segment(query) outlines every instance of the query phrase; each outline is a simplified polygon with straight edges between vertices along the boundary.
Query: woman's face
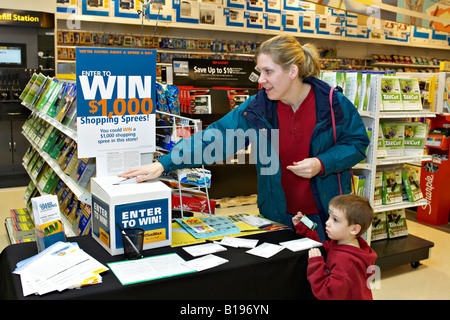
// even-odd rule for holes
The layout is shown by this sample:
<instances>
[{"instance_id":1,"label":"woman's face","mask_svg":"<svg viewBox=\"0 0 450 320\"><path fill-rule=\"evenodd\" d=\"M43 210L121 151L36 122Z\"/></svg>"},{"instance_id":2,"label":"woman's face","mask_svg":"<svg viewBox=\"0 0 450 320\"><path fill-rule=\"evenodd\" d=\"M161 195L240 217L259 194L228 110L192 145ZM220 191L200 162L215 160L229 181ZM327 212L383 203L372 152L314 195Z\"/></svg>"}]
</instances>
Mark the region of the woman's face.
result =
<instances>
[{"instance_id":1,"label":"woman's face","mask_svg":"<svg viewBox=\"0 0 450 320\"><path fill-rule=\"evenodd\" d=\"M284 101L288 96L290 86L292 82L289 76L290 71L285 71L280 65L275 63L269 55L264 54L260 54L257 59L257 67L261 73L259 77L258 81L265 90L270 100L279 100Z\"/></svg>"}]
</instances>

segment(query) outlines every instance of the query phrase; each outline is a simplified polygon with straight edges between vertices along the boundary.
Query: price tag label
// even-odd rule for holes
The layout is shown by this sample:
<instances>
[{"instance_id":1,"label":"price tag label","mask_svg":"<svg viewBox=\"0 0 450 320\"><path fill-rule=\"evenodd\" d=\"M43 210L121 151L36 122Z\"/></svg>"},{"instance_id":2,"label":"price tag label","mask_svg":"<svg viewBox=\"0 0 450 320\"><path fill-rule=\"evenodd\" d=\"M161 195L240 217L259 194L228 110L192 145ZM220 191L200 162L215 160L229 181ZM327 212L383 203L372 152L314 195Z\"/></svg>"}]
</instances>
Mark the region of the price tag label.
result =
<instances>
[{"instance_id":1,"label":"price tag label","mask_svg":"<svg viewBox=\"0 0 450 320\"><path fill-rule=\"evenodd\" d=\"M155 152L155 103L156 91L155 87L156 71L156 50L132 49L77 48L77 107L78 157L97 157L109 152L137 149L143 152Z\"/></svg>"}]
</instances>

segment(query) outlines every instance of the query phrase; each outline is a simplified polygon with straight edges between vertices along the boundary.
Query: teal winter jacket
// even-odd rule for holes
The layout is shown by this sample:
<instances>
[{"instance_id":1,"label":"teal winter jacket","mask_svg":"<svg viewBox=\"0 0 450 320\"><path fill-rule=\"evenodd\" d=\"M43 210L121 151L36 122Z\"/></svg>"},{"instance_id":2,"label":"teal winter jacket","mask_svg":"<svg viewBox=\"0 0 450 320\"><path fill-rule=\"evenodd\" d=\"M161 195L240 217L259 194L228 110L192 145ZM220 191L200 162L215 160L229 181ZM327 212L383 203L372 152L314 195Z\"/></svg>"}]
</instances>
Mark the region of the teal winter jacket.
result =
<instances>
[{"instance_id":1,"label":"teal winter jacket","mask_svg":"<svg viewBox=\"0 0 450 320\"><path fill-rule=\"evenodd\" d=\"M286 202L281 183L281 172L279 168L277 102L268 99L264 88L239 106L189 139L183 139L175 145L171 152L159 159L166 172L182 168L197 167L226 159L250 143L258 178L258 195L257 202L260 213L268 219L290 225L292 216L286 213ZM328 201L340 193L337 173L340 173L341 184L343 194L351 193L351 177L350 168L365 158L365 151L370 142L363 122L354 105L338 90L333 91L333 108L335 116L337 144L334 143L329 98L331 87L325 82L316 78L304 78L304 82L311 84L316 98L316 123L309 145L309 156L319 158L323 165L323 172L311 179L312 192L323 224L328 218ZM240 177L235 177L237 184Z\"/></svg>"}]
</instances>

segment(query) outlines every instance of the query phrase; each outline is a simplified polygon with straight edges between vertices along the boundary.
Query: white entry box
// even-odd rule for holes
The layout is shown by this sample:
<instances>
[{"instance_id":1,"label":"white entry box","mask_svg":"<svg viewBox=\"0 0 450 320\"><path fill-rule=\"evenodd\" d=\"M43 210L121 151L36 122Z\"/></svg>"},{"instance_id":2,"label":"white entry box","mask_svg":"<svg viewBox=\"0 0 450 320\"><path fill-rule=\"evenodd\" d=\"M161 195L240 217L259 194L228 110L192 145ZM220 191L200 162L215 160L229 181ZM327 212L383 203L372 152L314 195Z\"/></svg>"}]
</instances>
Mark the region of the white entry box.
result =
<instances>
[{"instance_id":1,"label":"white entry box","mask_svg":"<svg viewBox=\"0 0 450 320\"><path fill-rule=\"evenodd\" d=\"M134 179L116 184L123 179L114 176L92 178L91 182L92 204L92 235L95 240L112 255L124 254L123 243L121 233L117 225L118 224L123 228L141 228L145 230L143 250L171 245L172 240L171 235L171 189L163 183L159 181L151 181L140 183L136 183Z\"/></svg>"}]
</instances>

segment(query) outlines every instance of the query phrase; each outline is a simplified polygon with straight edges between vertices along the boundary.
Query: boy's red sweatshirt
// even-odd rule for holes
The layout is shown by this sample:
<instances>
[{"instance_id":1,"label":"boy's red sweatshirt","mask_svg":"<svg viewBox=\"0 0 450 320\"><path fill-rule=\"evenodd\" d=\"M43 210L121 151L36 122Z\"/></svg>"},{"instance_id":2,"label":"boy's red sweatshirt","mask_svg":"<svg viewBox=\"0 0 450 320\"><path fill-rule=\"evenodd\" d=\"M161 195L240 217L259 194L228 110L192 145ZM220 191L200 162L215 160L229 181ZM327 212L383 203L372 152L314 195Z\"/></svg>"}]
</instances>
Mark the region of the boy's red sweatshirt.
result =
<instances>
[{"instance_id":1,"label":"boy's red sweatshirt","mask_svg":"<svg viewBox=\"0 0 450 320\"><path fill-rule=\"evenodd\" d=\"M375 252L362 237L358 238L360 248L349 245L339 245L336 240L327 241L322 245L327 253L327 258L325 263L323 256L308 258L307 278L311 285L312 291L316 298L323 300L373 300L371 289L367 285L367 280L373 273L367 267L374 265L377 256ZM296 233L320 242L316 231L312 231L300 222L295 227Z\"/></svg>"}]
</instances>

